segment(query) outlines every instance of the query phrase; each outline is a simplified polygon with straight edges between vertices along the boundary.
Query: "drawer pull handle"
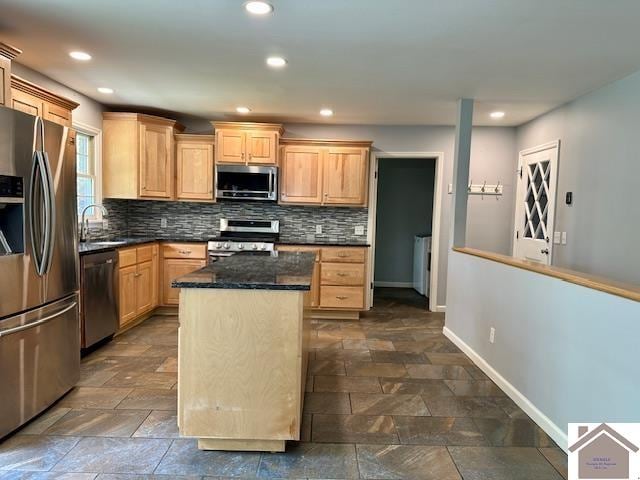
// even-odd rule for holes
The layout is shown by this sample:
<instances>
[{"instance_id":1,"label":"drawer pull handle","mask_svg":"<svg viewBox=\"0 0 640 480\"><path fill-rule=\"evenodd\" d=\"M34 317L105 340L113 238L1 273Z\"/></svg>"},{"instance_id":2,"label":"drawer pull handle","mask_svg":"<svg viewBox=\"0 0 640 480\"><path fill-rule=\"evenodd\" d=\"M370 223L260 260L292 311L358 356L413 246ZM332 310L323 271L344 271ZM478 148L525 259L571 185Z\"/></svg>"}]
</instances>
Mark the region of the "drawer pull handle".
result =
<instances>
[{"instance_id":1,"label":"drawer pull handle","mask_svg":"<svg viewBox=\"0 0 640 480\"><path fill-rule=\"evenodd\" d=\"M340 300L344 300L348 298L349 297L342 295L337 296L335 297Z\"/></svg>"},{"instance_id":2,"label":"drawer pull handle","mask_svg":"<svg viewBox=\"0 0 640 480\"><path fill-rule=\"evenodd\" d=\"M344 277L348 276L348 274L342 272L338 272L337 275L337 276Z\"/></svg>"},{"instance_id":3,"label":"drawer pull handle","mask_svg":"<svg viewBox=\"0 0 640 480\"><path fill-rule=\"evenodd\" d=\"M134 274L134 278L135 276L136 278L142 276L142 275L141 273L138 273Z\"/></svg>"},{"instance_id":4,"label":"drawer pull handle","mask_svg":"<svg viewBox=\"0 0 640 480\"><path fill-rule=\"evenodd\" d=\"M344 258L350 256L346 253L339 253L337 256L341 258Z\"/></svg>"},{"instance_id":5,"label":"drawer pull handle","mask_svg":"<svg viewBox=\"0 0 640 480\"><path fill-rule=\"evenodd\" d=\"M191 250L180 250L179 253L182 254L187 255L191 253Z\"/></svg>"}]
</instances>

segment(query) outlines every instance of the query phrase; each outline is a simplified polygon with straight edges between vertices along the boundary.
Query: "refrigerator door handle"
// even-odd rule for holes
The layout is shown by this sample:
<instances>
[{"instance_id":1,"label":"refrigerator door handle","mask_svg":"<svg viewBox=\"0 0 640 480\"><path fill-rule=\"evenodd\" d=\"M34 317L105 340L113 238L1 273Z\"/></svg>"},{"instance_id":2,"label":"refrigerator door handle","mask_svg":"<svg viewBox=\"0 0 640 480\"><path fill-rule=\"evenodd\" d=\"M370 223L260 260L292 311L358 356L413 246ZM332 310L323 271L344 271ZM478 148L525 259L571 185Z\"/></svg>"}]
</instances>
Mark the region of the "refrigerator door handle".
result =
<instances>
[{"instance_id":1,"label":"refrigerator door handle","mask_svg":"<svg viewBox=\"0 0 640 480\"><path fill-rule=\"evenodd\" d=\"M44 151L41 153L45 170L45 176L47 181L45 191L45 208L47 208L48 229L45 232L45 257L43 260L43 269L44 273L48 273L50 269L52 261L54 248L56 215L55 195L55 191L48 154Z\"/></svg>"},{"instance_id":2,"label":"refrigerator door handle","mask_svg":"<svg viewBox=\"0 0 640 480\"><path fill-rule=\"evenodd\" d=\"M57 312L52 314L33 322L22 325L12 328L0 331L0 337L6 336L44 324L65 313L76 307L77 303L75 301L63 309Z\"/></svg>"},{"instance_id":3,"label":"refrigerator door handle","mask_svg":"<svg viewBox=\"0 0 640 480\"><path fill-rule=\"evenodd\" d=\"M47 189L48 180L44 164L43 153L35 150L33 158L33 164L31 172L30 189L30 204L31 242L34 254L35 265L37 273L41 276L45 274L45 263L51 230L49 211L50 211L50 198Z\"/></svg>"}]
</instances>

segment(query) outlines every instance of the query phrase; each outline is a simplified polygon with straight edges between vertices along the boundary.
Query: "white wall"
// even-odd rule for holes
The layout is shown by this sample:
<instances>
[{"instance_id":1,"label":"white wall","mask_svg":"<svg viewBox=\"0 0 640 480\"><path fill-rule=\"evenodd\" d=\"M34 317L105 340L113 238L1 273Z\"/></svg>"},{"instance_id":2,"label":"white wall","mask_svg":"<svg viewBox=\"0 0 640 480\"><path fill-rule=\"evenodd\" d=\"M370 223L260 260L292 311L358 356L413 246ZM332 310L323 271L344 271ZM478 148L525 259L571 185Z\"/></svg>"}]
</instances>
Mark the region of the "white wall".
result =
<instances>
[{"instance_id":1,"label":"white wall","mask_svg":"<svg viewBox=\"0 0 640 480\"><path fill-rule=\"evenodd\" d=\"M640 132L640 71L573 101L518 128L517 133L517 148L521 150L553 140L560 139L558 198L555 231L567 231L567 246L555 245L553 264L634 284L640 284L640 250L637 245L640 234L640 202L637 197L640 179L640 159L638 153L638 140ZM566 191L574 192L573 206L567 206L564 201Z\"/></svg>"},{"instance_id":2,"label":"white wall","mask_svg":"<svg viewBox=\"0 0 640 480\"><path fill-rule=\"evenodd\" d=\"M102 130L102 113L106 108L98 102L65 86L38 72L16 62L12 62L12 73L17 75L54 93L63 96L80 104L72 113L73 120Z\"/></svg>"},{"instance_id":3,"label":"white wall","mask_svg":"<svg viewBox=\"0 0 640 480\"><path fill-rule=\"evenodd\" d=\"M449 229L451 198L446 187L452 180L454 139L454 127L424 126L326 125L322 124L286 124L285 135L290 137L307 138L329 138L367 140L372 140L374 149L383 152L444 152L444 186L442 194L442 207L440 244L438 305L445 305L447 279L447 260L449 241ZM507 253L512 228L514 199L513 188L507 187L504 196L496 202L495 198L482 200L477 197L471 199L469 208L471 221L468 238L468 244L500 253ZM474 181L486 178L489 184L497 177L507 183L507 174L514 171L516 151L515 146L515 128L493 127L476 127L473 131L471 154L472 169Z\"/></svg>"},{"instance_id":4,"label":"white wall","mask_svg":"<svg viewBox=\"0 0 640 480\"><path fill-rule=\"evenodd\" d=\"M469 255L452 252L449 261L449 281L445 333L455 340L451 333L465 344L458 344L505 389L536 422L548 432L561 447L566 448L567 422L640 422L640 383L638 379L637 343L640 336L640 303L549 277ZM488 343L490 327L496 328L495 344Z\"/></svg>"}]
</instances>

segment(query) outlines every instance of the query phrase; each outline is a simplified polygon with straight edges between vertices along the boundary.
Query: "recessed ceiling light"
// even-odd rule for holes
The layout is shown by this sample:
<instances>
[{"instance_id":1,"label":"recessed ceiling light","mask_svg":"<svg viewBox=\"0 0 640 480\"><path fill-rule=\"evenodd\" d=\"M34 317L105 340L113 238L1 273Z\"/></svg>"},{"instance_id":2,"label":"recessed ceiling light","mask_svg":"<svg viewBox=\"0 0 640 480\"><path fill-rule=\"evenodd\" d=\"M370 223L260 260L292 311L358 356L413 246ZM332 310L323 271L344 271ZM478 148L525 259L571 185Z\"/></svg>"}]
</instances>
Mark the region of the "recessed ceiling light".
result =
<instances>
[{"instance_id":1,"label":"recessed ceiling light","mask_svg":"<svg viewBox=\"0 0 640 480\"><path fill-rule=\"evenodd\" d=\"M240 106L236 108L236 111L241 114L246 114L251 112L251 109L247 107L243 106Z\"/></svg>"},{"instance_id":2,"label":"recessed ceiling light","mask_svg":"<svg viewBox=\"0 0 640 480\"><path fill-rule=\"evenodd\" d=\"M110 88L106 87L100 87L96 89L99 91L97 92L104 94L113 94L114 92L114 90Z\"/></svg>"},{"instance_id":3,"label":"recessed ceiling light","mask_svg":"<svg viewBox=\"0 0 640 480\"><path fill-rule=\"evenodd\" d=\"M267 2L263 1L249 1L245 3L245 9L250 13L257 15L264 15L273 12L273 6Z\"/></svg>"},{"instance_id":4,"label":"recessed ceiling light","mask_svg":"<svg viewBox=\"0 0 640 480\"><path fill-rule=\"evenodd\" d=\"M69 53L70 57L76 60L83 61L87 61L92 59L91 55L85 52L79 51L73 51Z\"/></svg>"},{"instance_id":5,"label":"recessed ceiling light","mask_svg":"<svg viewBox=\"0 0 640 480\"><path fill-rule=\"evenodd\" d=\"M282 58L284 57L272 56L274 57L268 57L266 60L267 65L276 68L284 67L287 63L286 59Z\"/></svg>"},{"instance_id":6,"label":"recessed ceiling light","mask_svg":"<svg viewBox=\"0 0 640 480\"><path fill-rule=\"evenodd\" d=\"M494 119L500 119L504 117L505 116L505 112L501 111L495 111L490 113L490 117Z\"/></svg>"},{"instance_id":7,"label":"recessed ceiling light","mask_svg":"<svg viewBox=\"0 0 640 480\"><path fill-rule=\"evenodd\" d=\"M328 108L324 108L320 110L320 115L325 117L329 117L333 115L334 111Z\"/></svg>"}]
</instances>

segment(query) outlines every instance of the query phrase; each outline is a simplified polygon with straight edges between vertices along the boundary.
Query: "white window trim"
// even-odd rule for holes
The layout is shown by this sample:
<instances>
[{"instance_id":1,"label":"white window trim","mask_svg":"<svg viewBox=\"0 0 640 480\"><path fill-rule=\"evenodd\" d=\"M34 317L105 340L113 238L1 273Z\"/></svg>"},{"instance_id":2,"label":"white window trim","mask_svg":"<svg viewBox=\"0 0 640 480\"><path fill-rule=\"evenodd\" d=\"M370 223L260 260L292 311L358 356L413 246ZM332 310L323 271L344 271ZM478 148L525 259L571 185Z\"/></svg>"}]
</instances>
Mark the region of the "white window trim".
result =
<instances>
[{"instance_id":1,"label":"white window trim","mask_svg":"<svg viewBox=\"0 0 640 480\"><path fill-rule=\"evenodd\" d=\"M95 191L95 199L96 203L101 204L103 200L102 193L102 130L87 124L74 121L72 127L78 133L89 135L93 137L94 161ZM97 212L95 215L86 217L89 221L89 223L102 223L102 213L101 209L93 209ZM79 217L77 221L81 221Z\"/></svg>"}]
</instances>

